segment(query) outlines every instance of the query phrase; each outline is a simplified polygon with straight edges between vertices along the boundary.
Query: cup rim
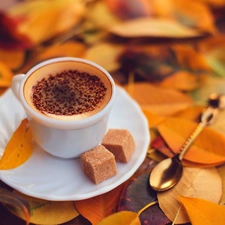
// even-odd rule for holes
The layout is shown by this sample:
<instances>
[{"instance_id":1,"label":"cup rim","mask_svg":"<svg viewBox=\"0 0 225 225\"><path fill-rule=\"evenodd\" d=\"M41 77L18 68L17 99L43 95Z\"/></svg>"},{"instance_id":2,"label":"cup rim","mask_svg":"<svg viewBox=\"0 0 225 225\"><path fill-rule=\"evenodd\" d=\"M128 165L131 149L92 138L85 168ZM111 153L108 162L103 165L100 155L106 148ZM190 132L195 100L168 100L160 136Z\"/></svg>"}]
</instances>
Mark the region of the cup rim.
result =
<instances>
[{"instance_id":1,"label":"cup rim","mask_svg":"<svg viewBox=\"0 0 225 225\"><path fill-rule=\"evenodd\" d=\"M20 85L19 94L21 102L24 107L27 114L33 119L45 126L60 129L77 129L86 127L96 123L104 117L111 108L116 94L115 82L114 81L110 74L101 66L96 63L89 60L80 58L72 57L57 57L59 58L54 58L47 60L44 61L38 64L33 67L27 72L22 80ZM59 120L48 117L37 112L29 106L29 105L25 99L23 92L24 85L26 81L29 77L32 74L38 69L49 64L60 62L64 62L65 61L69 61L80 62L85 63L92 66L96 68L105 74L109 80L111 84L112 90L111 99L110 97L109 101L102 110L90 116L91 117L84 118L80 120Z\"/></svg>"}]
</instances>

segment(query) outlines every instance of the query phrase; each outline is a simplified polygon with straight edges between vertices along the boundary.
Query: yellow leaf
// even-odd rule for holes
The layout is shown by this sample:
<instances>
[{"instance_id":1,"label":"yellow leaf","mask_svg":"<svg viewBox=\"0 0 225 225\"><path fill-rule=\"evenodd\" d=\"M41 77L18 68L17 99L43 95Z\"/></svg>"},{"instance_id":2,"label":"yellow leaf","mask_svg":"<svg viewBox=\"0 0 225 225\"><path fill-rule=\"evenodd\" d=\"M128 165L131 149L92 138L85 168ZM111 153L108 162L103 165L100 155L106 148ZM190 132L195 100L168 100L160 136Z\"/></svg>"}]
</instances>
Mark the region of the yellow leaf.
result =
<instances>
[{"instance_id":1,"label":"yellow leaf","mask_svg":"<svg viewBox=\"0 0 225 225\"><path fill-rule=\"evenodd\" d=\"M127 38L136 37L162 37L179 38L183 38L201 36L200 32L191 28L189 28L181 24L175 20L167 18L138 18L140 19L136 19L130 20L126 22L120 23L113 26L108 30L112 33L123 37L129 37Z\"/></svg>"},{"instance_id":2,"label":"yellow leaf","mask_svg":"<svg viewBox=\"0 0 225 225\"><path fill-rule=\"evenodd\" d=\"M221 163L225 162L225 137L219 133L208 127L206 127L195 141L186 154L185 153L184 159L188 160L195 163L205 164L212 165ZM170 148L174 153L177 153L183 144L191 134L194 130L197 125L198 124L181 118L175 118L169 117L171 118L166 118L163 122L158 125L158 130Z\"/></svg>"},{"instance_id":3,"label":"yellow leaf","mask_svg":"<svg viewBox=\"0 0 225 225\"><path fill-rule=\"evenodd\" d=\"M225 206L222 206L202 199L189 197L185 197L179 196L178 198L184 206L186 210L191 221L191 225L198 225L202 224L207 225L224 225L225 223Z\"/></svg>"},{"instance_id":4,"label":"yellow leaf","mask_svg":"<svg viewBox=\"0 0 225 225\"><path fill-rule=\"evenodd\" d=\"M116 213L109 216L105 218L100 222L96 225L141 225L141 223L139 219L138 214L136 212L126 211L123 211Z\"/></svg>"},{"instance_id":5,"label":"yellow leaf","mask_svg":"<svg viewBox=\"0 0 225 225\"><path fill-rule=\"evenodd\" d=\"M21 165L28 160L28 159L32 154L33 150L32 141L32 134L30 128L28 127L28 123L27 119L24 119L11 138L8 143L6 147L3 155L1 159L0 160L0 169L3 170L12 169L17 167Z\"/></svg>"},{"instance_id":6,"label":"yellow leaf","mask_svg":"<svg viewBox=\"0 0 225 225\"><path fill-rule=\"evenodd\" d=\"M28 201L30 205L30 212L31 210L30 221L32 223L46 225L59 224L64 223L73 219L79 215L75 207L75 205L73 201L63 201L61 202L44 200L31 197L23 194L16 191L13 192ZM19 211L15 211L16 215L22 218L23 218L22 215Z\"/></svg>"},{"instance_id":7,"label":"yellow leaf","mask_svg":"<svg viewBox=\"0 0 225 225\"><path fill-rule=\"evenodd\" d=\"M192 99L187 95L175 90L171 89L166 89L158 87L146 82L142 82L138 83L134 83L132 90L133 91L129 94L140 104L142 108L145 112L150 111L150 112L155 114L164 116L168 115L172 115L180 111L185 109L191 105L192 103Z\"/></svg>"},{"instance_id":8,"label":"yellow leaf","mask_svg":"<svg viewBox=\"0 0 225 225\"><path fill-rule=\"evenodd\" d=\"M0 62L0 87L8 87L10 86L13 75L9 68L4 64L5 63Z\"/></svg>"},{"instance_id":9,"label":"yellow leaf","mask_svg":"<svg viewBox=\"0 0 225 225\"><path fill-rule=\"evenodd\" d=\"M221 197L222 193L222 182L220 177L216 169L212 168L202 169L198 168L184 167L183 175L181 179L177 185L171 189L167 191L163 192L159 192L157 196L158 196L159 205L162 210L170 220L175 222L175 224L181 224L189 222L190 220L186 213L186 212L177 199L177 196L193 197L200 198L211 201L215 203L218 203ZM200 223L197 225L204 224L205 223Z\"/></svg>"},{"instance_id":10,"label":"yellow leaf","mask_svg":"<svg viewBox=\"0 0 225 225\"><path fill-rule=\"evenodd\" d=\"M15 70L22 66L23 63L25 59L25 52L21 50L15 50L11 51L2 49L0 49L0 61L4 63L9 69L14 70Z\"/></svg>"}]
</instances>

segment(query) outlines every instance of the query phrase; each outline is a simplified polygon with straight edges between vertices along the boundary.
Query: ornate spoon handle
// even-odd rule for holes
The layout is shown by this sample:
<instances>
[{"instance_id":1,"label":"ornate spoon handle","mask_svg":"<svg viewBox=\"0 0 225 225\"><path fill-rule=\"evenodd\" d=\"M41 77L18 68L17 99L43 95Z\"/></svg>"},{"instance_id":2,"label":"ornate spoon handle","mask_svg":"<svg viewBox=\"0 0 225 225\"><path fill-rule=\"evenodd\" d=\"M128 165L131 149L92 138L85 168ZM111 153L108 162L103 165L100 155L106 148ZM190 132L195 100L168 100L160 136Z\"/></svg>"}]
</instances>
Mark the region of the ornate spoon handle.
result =
<instances>
[{"instance_id":1,"label":"ornate spoon handle","mask_svg":"<svg viewBox=\"0 0 225 225\"><path fill-rule=\"evenodd\" d=\"M190 147L202 131L204 127L208 125L208 124L212 124L215 120L218 114L218 109L210 107L209 107L202 113L201 117L201 121L192 133L185 142L180 149L178 153L179 155L179 160L182 160L185 154Z\"/></svg>"}]
</instances>

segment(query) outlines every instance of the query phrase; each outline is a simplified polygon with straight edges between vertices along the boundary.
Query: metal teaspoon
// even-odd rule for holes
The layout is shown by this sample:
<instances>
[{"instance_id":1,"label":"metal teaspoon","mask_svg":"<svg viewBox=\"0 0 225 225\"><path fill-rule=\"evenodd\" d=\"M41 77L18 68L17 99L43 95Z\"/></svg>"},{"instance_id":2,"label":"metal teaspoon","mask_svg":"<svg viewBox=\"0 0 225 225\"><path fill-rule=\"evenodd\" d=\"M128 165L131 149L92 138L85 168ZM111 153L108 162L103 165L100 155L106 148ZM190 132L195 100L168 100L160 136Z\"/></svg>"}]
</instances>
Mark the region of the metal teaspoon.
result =
<instances>
[{"instance_id":1,"label":"metal teaspoon","mask_svg":"<svg viewBox=\"0 0 225 225\"><path fill-rule=\"evenodd\" d=\"M168 159L163 160L156 165L152 171L149 178L149 183L152 188L157 191L163 191L167 190L171 188L177 184L181 178L183 172L183 168L181 160L182 160L185 154L189 148L195 140L199 135L205 126L213 123L218 115L219 109L224 108L224 96L220 96L213 93L210 97L208 102L209 106L201 115L201 121L198 125L193 132L185 142L177 154L171 158L166 158Z\"/></svg>"}]
</instances>

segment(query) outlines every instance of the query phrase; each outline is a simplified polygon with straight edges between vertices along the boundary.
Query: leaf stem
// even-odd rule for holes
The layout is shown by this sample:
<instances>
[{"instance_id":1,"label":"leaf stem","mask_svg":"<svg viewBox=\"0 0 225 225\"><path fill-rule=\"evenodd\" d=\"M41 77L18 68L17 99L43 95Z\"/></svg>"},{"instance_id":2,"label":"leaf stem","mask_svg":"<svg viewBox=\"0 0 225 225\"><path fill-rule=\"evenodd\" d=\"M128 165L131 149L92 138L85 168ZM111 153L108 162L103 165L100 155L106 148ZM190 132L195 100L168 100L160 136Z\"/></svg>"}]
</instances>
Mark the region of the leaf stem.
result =
<instances>
[{"instance_id":1,"label":"leaf stem","mask_svg":"<svg viewBox=\"0 0 225 225\"><path fill-rule=\"evenodd\" d=\"M158 201L154 201L152 202L151 202L145 206L140 210L139 209L138 215L139 217L141 213L148 208L158 203Z\"/></svg>"}]
</instances>

